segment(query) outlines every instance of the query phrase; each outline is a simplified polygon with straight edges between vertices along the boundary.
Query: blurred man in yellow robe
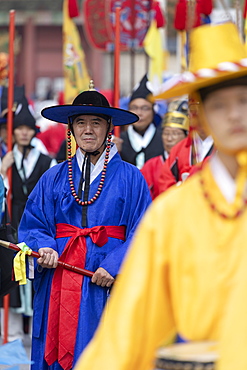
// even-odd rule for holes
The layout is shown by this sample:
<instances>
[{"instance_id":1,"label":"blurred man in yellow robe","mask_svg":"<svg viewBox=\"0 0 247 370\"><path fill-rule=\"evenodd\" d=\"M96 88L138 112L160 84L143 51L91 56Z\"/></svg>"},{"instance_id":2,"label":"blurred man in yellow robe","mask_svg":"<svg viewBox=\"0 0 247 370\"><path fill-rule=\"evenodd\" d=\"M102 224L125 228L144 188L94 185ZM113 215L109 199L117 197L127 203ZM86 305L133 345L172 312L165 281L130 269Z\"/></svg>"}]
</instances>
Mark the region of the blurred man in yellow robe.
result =
<instances>
[{"instance_id":1,"label":"blurred man in yellow robe","mask_svg":"<svg viewBox=\"0 0 247 370\"><path fill-rule=\"evenodd\" d=\"M230 23L218 25L205 25L191 31L190 46L190 64L189 71L182 75L181 80L159 95L164 99L188 93L196 96L200 101L200 118L208 134L212 135L217 149L211 159L196 173L185 181L181 187L171 188L156 199L150 207L143 219L134 238L133 243L116 283L106 311L100 326L94 338L77 363L75 370L153 370L156 350L159 346L175 340L179 337L182 341L215 341L219 343L219 355L220 359L217 369L224 370L246 370L247 342L246 326L247 316L247 307L241 308L241 298L245 285L243 281L247 279L247 269L243 269L242 261L247 261L247 194L246 190L247 170L247 53L239 38L235 25ZM232 350L232 344L240 333L241 345Z\"/></svg>"}]
</instances>

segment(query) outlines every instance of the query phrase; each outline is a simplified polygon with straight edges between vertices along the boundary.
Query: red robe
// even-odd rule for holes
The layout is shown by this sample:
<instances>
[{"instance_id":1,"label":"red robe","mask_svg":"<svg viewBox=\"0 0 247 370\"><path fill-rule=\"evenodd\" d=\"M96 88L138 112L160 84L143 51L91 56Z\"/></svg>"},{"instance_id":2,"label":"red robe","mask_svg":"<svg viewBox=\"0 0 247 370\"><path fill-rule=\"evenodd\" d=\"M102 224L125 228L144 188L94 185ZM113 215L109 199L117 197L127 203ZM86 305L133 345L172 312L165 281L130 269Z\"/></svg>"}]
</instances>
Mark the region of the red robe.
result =
<instances>
[{"instance_id":1,"label":"red robe","mask_svg":"<svg viewBox=\"0 0 247 370\"><path fill-rule=\"evenodd\" d=\"M148 185L151 195L152 199L155 199L159 194L159 186L158 182L162 167L163 167L164 161L164 157L163 155L159 155L148 160L144 165L141 170L142 173Z\"/></svg>"},{"instance_id":2,"label":"red robe","mask_svg":"<svg viewBox=\"0 0 247 370\"><path fill-rule=\"evenodd\" d=\"M168 159L164 163L160 171L160 175L158 181L158 194L163 192L173 185L183 180L182 175L185 173L191 174L197 171L198 165L199 164L193 165L192 141L189 136L184 139L178 143L172 148ZM211 148L205 158L211 154Z\"/></svg>"}]
</instances>

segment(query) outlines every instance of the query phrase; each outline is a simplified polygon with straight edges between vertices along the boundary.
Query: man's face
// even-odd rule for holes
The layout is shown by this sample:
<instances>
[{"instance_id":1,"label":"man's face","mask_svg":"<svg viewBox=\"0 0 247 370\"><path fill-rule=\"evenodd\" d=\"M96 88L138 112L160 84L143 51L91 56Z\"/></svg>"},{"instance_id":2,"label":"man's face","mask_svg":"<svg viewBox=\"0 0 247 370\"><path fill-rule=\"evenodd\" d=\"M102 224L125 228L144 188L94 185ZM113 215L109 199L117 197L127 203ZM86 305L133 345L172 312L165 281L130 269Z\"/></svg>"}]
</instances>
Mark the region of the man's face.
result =
<instances>
[{"instance_id":1,"label":"man's face","mask_svg":"<svg viewBox=\"0 0 247 370\"><path fill-rule=\"evenodd\" d=\"M18 146L25 146L29 145L31 141L35 134L35 130L27 126L23 125L20 126L14 129L14 139Z\"/></svg>"},{"instance_id":2,"label":"man's face","mask_svg":"<svg viewBox=\"0 0 247 370\"><path fill-rule=\"evenodd\" d=\"M162 140L164 148L167 152L169 155L173 146L177 144L179 142L186 137L184 130L178 129L180 128L168 127L164 127L162 133Z\"/></svg>"},{"instance_id":3,"label":"man's face","mask_svg":"<svg viewBox=\"0 0 247 370\"><path fill-rule=\"evenodd\" d=\"M150 124L153 120L153 107L152 103L151 103L145 99L141 98L137 98L137 99L132 100L129 105L129 110L139 116L139 121L133 123L134 128L138 131L145 131Z\"/></svg>"},{"instance_id":4,"label":"man's face","mask_svg":"<svg viewBox=\"0 0 247 370\"><path fill-rule=\"evenodd\" d=\"M204 111L208 125L217 144L218 143L221 148L230 152L235 153L243 149L247 148L247 86L233 86L217 90L209 94L204 101Z\"/></svg>"},{"instance_id":5,"label":"man's face","mask_svg":"<svg viewBox=\"0 0 247 370\"><path fill-rule=\"evenodd\" d=\"M93 152L99 149L102 154L104 147L101 148L102 144L104 143L109 126L109 124L104 118L92 115L80 115L75 118L72 124L74 134L76 142L81 149L83 153L88 152Z\"/></svg>"}]
</instances>

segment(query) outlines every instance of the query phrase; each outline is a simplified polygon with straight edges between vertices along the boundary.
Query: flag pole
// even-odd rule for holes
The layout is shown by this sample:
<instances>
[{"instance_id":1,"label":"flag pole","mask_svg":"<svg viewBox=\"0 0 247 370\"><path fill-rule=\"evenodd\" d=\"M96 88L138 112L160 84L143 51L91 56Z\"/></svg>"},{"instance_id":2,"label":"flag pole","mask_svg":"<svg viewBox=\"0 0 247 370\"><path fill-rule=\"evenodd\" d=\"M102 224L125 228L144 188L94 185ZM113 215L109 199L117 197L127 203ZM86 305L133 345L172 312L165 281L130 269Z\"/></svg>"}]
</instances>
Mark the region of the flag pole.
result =
<instances>
[{"instance_id":1,"label":"flag pole","mask_svg":"<svg viewBox=\"0 0 247 370\"><path fill-rule=\"evenodd\" d=\"M10 10L9 15L9 22L10 20L9 29L9 67L8 90L8 104L7 127L7 148L8 152L12 150L12 143L13 121L13 108L14 86L14 48L15 26L15 10ZM8 172L8 176L9 188L7 198L8 209L10 216L12 216L11 212L12 212L11 204L12 192L12 167L9 167Z\"/></svg>"},{"instance_id":2,"label":"flag pole","mask_svg":"<svg viewBox=\"0 0 247 370\"><path fill-rule=\"evenodd\" d=\"M8 88L8 103L7 126L7 148L8 152L12 150L12 142L13 120L13 111L12 113L14 90L14 48L15 26L15 10L10 10L9 15L9 65ZM3 304L4 308L4 325L3 332L4 330L3 342L4 344L8 342L8 330L9 298L9 294L4 296ZM12 208L11 204L12 192L12 167L10 167L7 172L8 178L9 188L7 196L7 206L11 218L12 212L11 213ZM7 212L7 210L4 211Z\"/></svg>"},{"instance_id":3,"label":"flag pole","mask_svg":"<svg viewBox=\"0 0 247 370\"><path fill-rule=\"evenodd\" d=\"M119 91L120 87L119 83L120 63L120 15L121 9L120 7L116 7L115 18L115 38L114 59L114 107L119 107ZM117 126L114 129L114 134L116 137L120 137L120 128L121 127Z\"/></svg>"}]
</instances>

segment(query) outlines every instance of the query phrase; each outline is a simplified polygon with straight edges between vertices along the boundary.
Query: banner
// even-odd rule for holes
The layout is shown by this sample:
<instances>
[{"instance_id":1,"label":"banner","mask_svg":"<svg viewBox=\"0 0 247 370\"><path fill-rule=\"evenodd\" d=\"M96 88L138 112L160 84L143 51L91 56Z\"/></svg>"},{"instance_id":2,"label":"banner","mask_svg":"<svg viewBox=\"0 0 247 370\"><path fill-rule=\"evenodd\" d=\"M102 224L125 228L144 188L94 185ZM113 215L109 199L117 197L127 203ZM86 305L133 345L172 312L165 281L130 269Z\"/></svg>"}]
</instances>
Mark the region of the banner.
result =
<instances>
[{"instance_id":1,"label":"banner","mask_svg":"<svg viewBox=\"0 0 247 370\"><path fill-rule=\"evenodd\" d=\"M137 49L141 47L150 23L150 12L152 8L153 0L85 0L83 6L85 29L88 41L93 47L103 50L111 51L114 49L115 31L115 21L116 7L120 7L121 11L120 20L120 49L122 50Z\"/></svg>"},{"instance_id":2,"label":"banner","mask_svg":"<svg viewBox=\"0 0 247 370\"><path fill-rule=\"evenodd\" d=\"M153 20L149 28L143 43L145 51L150 58L149 65L148 77L149 81L158 86L162 83L163 72L164 72L166 66L165 61L165 53L163 49L161 35L159 30L157 26L156 20Z\"/></svg>"},{"instance_id":3,"label":"banner","mask_svg":"<svg viewBox=\"0 0 247 370\"><path fill-rule=\"evenodd\" d=\"M122 50L137 49L141 47L147 32L150 25L151 17L151 13L153 0L110 0L111 9L110 7L109 12L111 19L112 37L114 37L115 31L115 8L120 5L121 11L121 28L120 41Z\"/></svg>"},{"instance_id":4,"label":"banner","mask_svg":"<svg viewBox=\"0 0 247 370\"><path fill-rule=\"evenodd\" d=\"M88 43L93 47L102 50L107 50L109 45L113 42L110 33L109 29L110 23L109 13L107 13L108 9L108 4L109 0L84 0L83 4L84 26L86 33Z\"/></svg>"},{"instance_id":5,"label":"banner","mask_svg":"<svg viewBox=\"0 0 247 370\"><path fill-rule=\"evenodd\" d=\"M80 36L76 25L70 15L72 12L68 10L75 7L75 0L64 0L63 7L63 61L65 86L64 87L64 104L70 104L79 93L85 90L88 90L90 77L89 77L86 65L85 56L81 46ZM73 11L73 16L75 13Z\"/></svg>"}]
</instances>

